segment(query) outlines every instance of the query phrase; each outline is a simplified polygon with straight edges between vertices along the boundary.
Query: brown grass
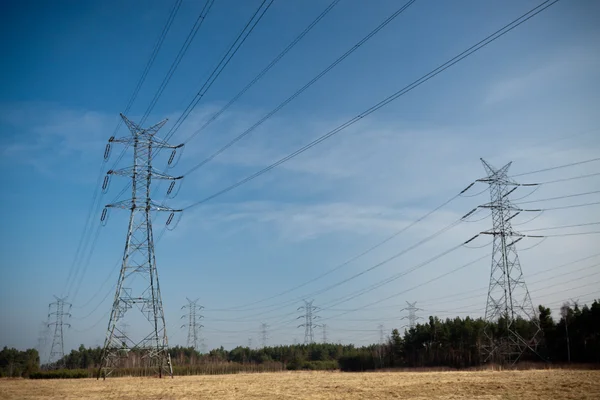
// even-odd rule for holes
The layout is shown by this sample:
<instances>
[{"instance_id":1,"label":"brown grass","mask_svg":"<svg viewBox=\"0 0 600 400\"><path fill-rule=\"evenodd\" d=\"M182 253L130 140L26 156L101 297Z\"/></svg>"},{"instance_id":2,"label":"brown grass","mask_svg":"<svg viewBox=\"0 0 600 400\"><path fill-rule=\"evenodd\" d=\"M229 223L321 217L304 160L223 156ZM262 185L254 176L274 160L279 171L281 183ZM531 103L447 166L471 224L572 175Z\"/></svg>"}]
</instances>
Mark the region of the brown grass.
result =
<instances>
[{"instance_id":1,"label":"brown grass","mask_svg":"<svg viewBox=\"0 0 600 400\"><path fill-rule=\"evenodd\" d=\"M399 398L404 399L571 399L600 399L600 371L534 370L519 371L421 372L386 372L364 373L316 372L292 372L206 376L177 377L173 379L141 378L117 378L97 381L93 379L63 380L46 380L6 379L0 380L0 398L5 399L169 399L364 399L370 400Z\"/></svg>"}]
</instances>

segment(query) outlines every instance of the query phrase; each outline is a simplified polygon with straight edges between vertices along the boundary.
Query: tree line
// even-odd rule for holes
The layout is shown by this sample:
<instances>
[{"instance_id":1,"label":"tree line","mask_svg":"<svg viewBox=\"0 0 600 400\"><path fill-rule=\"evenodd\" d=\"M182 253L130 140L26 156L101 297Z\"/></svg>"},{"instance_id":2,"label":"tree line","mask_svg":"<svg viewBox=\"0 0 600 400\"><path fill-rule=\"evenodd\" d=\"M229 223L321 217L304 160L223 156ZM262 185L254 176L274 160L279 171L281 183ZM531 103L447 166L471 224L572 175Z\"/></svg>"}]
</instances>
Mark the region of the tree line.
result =
<instances>
[{"instance_id":1,"label":"tree line","mask_svg":"<svg viewBox=\"0 0 600 400\"><path fill-rule=\"evenodd\" d=\"M325 343L273 346L256 349L241 346L228 350L221 347L202 354L192 348L176 346L169 350L175 374L220 373L231 373L243 371L268 371L309 369L314 370L340 369L344 371L359 371L389 368L443 367L456 368L466 368L480 366L484 362L481 351L482 345L487 341L484 331L487 323L481 318L450 318L443 320L432 315L427 321L403 332L393 329L384 343L360 346ZM549 308L539 306L538 322L541 329L540 339L536 347L536 354L528 351L521 357L521 361L543 361L554 363L600 363L600 302L596 299L590 306L566 305L562 307L558 322L553 319ZM5 348L0 354L0 376L25 376L39 368L39 357L36 350L19 351ZM75 370L92 370L99 366L102 353L102 348L87 348L82 345L51 366ZM513 322L516 331L528 338L538 327L530 321L519 319ZM503 335L504 321L500 320L486 328L496 335ZM128 373L136 373L132 368Z\"/></svg>"}]
</instances>

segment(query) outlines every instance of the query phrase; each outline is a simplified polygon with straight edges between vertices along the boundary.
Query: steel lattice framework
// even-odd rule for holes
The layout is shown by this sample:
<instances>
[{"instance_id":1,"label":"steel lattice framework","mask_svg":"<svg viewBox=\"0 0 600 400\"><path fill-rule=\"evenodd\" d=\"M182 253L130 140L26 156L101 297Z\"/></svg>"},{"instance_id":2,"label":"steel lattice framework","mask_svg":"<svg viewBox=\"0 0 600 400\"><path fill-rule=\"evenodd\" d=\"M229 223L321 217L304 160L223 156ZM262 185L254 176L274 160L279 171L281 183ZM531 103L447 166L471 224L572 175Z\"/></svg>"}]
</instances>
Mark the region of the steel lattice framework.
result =
<instances>
[{"instance_id":1,"label":"steel lattice framework","mask_svg":"<svg viewBox=\"0 0 600 400\"><path fill-rule=\"evenodd\" d=\"M296 319L304 318L305 322L297 327L305 327L304 344L309 344L314 343L314 328L319 327L319 325L314 323L313 320L319 318L315 313L318 309L318 307L312 305L314 300L308 301L304 300L304 306L299 307L298 310L303 310L305 314L300 316Z\"/></svg>"},{"instance_id":2,"label":"steel lattice framework","mask_svg":"<svg viewBox=\"0 0 600 400\"><path fill-rule=\"evenodd\" d=\"M408 319L409 323L409 325L408 323L409 329L414 329L416 326L416 321L422 318L416 315L416 311L420 311L421 309L416 307L416 302L411 303L407 301L408 302L406 302L408 306L403 309L408 311L408 315L407 317L403 317L400 319Z\"/></svg>"},{"instance_id":3,"label":"steel lattice framework","mask_svg":"<svg viewBox=\"0 0 600 400\"><path fill-rule=\"evenodd\" d=\"M47 328L54 327L53 338L49 356L49 364L55 362L57 367L61 367L64 360L64 327L70 327L70 324L66 323L63 319L71 317L70 311L71 304L66 302L66 297L61 298L54 296L57 301L50 303L49 307L48 320L53 322L48 323Z\"/></svg>"},{"instance_id":4,"label":"steel lattice framework","mask_svg":"<svg viewBox=\"0 0 600 400\"><path fill-rule=\"evenodd\" d=\"M493 248L491 269L485 316L487 323L484 333L488 342L482 345L482 353L485 362L516 363L525 351L529 349L535 352L541 333L539 322L525 282L515 244L525 236L514 231L511 224L513 218L524 210L513 205L508 196L518 188L519 184L508 177L507 173L511 162L498 170L482 159L481 160L489 177L479 180L489 184L491 202L482 206L491 210L493 229L482 233L493 236ZM528 321L535 328L526 332L523 328L518 329L519 320ZM491 326L497 322L498 330L493 330Z\"/></svg>"},{"instance_id":5,"label":"steel lattice framework","mask_svg":"<svg viewBox=\"0 0 600 400\"><path fill-rule=\"evenodd\" d=\"M204 316L199 314L199 311L205 307L198 305L199 299L193 300L186 298L188 303L181 308L187 310L187 313L180 318L187 319L188 323L181 326L188 329L187 342L187 348L191 347L198 351L200 349L199 345L203 343L203 341L200 335L200 329L204 326L198 323L199 318L200 320Z\"/></svg>"},{"instance_id":6,"label":"steel lattice framework","mask_svg":"<svg viewBox=\"0 0 600 400\"><path fill-rule=\"evenodd\" d=\"M109 321L98 375L108 376L117 368L128 366L139 367L154 370L161 378L164 372L172 377L172 368L168 351L168 341L155 257L152 228L151 212L160 211L171 212L168 222L172 220L174 213L179 211L154 202L151 198L151 184L153 179L169 180L174 181L183 177L174 177L158 171L152 167L153 158L160 149L172 149L171 162L178 147L170 145L155 136L167 120L162 121L146 130L134 123L121 114L123 120L132 135L121 139L110 138L105 157L112 143L121 143L133 147L133 166L117 170L108 170L107 179L112 175L125 176L131 179L131 199L107 205L101 216L104 222L108 208L118 208L130 210L130 215L123 259ZM126 315L128 320L132 322L135 332L125 332L121 324Z\"/></svg>"},{"instance_id":7,"label":"steel lattice framework","mask_svg":"<svg viewBox=\"0 0 600 400\"><path fill-rule=\"evenodd\" d=\"M260 327L261 343L262 348L266 348L268 339L268 329L269 325L265 323L261 323Z\"/></svg>"}]
</instances>

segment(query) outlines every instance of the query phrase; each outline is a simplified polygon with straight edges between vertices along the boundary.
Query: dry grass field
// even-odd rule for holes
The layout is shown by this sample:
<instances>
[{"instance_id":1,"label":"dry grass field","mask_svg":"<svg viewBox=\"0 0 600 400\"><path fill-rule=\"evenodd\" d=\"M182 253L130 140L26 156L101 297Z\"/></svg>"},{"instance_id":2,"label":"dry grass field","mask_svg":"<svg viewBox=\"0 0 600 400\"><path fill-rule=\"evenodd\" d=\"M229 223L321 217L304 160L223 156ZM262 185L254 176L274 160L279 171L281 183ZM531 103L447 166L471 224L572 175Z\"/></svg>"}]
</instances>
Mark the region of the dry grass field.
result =
<instances>
[{"instance_id":1,"label":"dry grass field","mask_svg":"<svg viewBox=\"0 0 600 400\"><path fill-rule=\"evenodd\" d=\"M600 399L600 371L536 370L524 371L436 372L387 372L365 373L315 372L293 372L205 376L176 377L172 379L140 378L116 378L98 381L91 379L65 380L46 380L6 379L0 380L0 398L7 399L215 399L394 399Z\"/></svg>"}]
</instances>

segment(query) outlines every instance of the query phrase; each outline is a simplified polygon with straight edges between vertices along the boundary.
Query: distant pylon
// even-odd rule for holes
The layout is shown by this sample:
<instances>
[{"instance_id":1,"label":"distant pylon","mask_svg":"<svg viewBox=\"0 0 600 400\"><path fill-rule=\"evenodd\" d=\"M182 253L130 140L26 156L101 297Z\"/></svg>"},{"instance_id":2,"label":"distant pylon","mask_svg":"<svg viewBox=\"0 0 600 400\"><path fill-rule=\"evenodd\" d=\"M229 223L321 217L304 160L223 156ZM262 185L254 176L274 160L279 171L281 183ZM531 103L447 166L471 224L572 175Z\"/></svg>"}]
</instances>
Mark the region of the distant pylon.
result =
<instances>
[{"instance_id":1,"label":"distant pylon","mask_svg":"<svg viewBox=\"0 0 600 400\"><path fill-rule=\"evenodd\" d=\"M267 328L268 330L268 325L265 323L261 323L260 329L261 337L261 344L262 348L265 348L267 345L268 335Z\"/></svg>"},{"instance_id":2,"label":"distant pylon","mask_svg":"<svg viewBox=\"0 0 600 400\"><path fill-rule=\"evenodd\" d=\"M64 362L64 327L70 327L70 324L66 323L63 319L71 317L70 311L71 304L66 302L66 297L60 298L54 295L56 301L49 304L48 327L54 327L53 338L51 348L50 350L48 363L56 363L56 367L62 367Z\"/></svg>"},{"instance_id":3,"label":"distant pylon","mask_svg":"<svg viewBox=\"0 0 600 400\"><path fill-rule=\"evenodd\" d=\"M44 362L47 360L46 355L48 348L47 349L48 342L48 338L50 334L50 328L47 321L42 322L40 327L39 334L36 346L39 355L40 361L44 360Z\"/></svg>"},{"instance_id":4,"label":"distant pylon","mask_svg":"<svg viewBox=\"0 0 600 400\"><path fill-rule=\"evenodd\" d=\"M129 222L121 268L109 321L98 375L108 376L117 368L124 367L135 361L136 366L153 369L161 378L164 372L172 377L172 368L168 351L168 341L163 307L155 257L152 227L152 212L166 211L172 213L167 220L167 226L172 220L175 212L180 212L155 202L151 198L151 184L154 179L171 180L167 194L171 194L175 181L183 177L173 177L153 169L152 162L157 152L163 149L173 149L168 164L174 159L176 150L179 146L171 146L155 136L166 120L146 129L134 123L121 114L122 119L132 135L120 139L110 138L105 153L105 158L109 157L111 144L120 143L133 147L133 166L117 170L109 170L101 188L106 191L111 175L127 176L131 179L131 198L106 206L102 213L101 221L106 222L107 213L110 208L118 208L130 210ZM125 334L119 324L126 316L137 334ZM131 313L133 308L140 313Z\"/></svg>"},{"instance_id":5,"label":"distant pylon","mask_svg":"<svg viewBox=\"0 0 600 400\"><path fill-rule=\"evenodd\" d=\"M379 324L378 326L379 332L380 337L379 342L380 345L383 345L385 341L384 332L384 326L383 324Z\"/></svg>"},{"instance_id":6,"label":"distant pylon","mask_svg":"<svg viewBox=\"0 0 600 400\"><path fill-rule=\"evenodd\" d=\"M318 309L318 307L312 305L314 300L309 301L304 300L304 306L299 307L298 310L303 310L304 314L298 317L298 319L303 318L305 322L297 327L305 327L304 344L309 344L314 343L314 328L320 325L315 324L313 320L319 318L315 313Z\"/></svg>"},{"instance_id":7,"label":"distant pylon","mask_svg":"<svg viewBox=\"0 0 600 400\"><path fill-rule=\"evenodd\" d=\"M481 159L488 176L479 182L489 183L491 202L479 207L490 209L492 214L493 229L482 233L493 236L493 249L491 269L485 316L487 324L484 331L488 343L482 344L482 353L485 362L490 361L504 363L516 363L525 351L529 349L535 352L541 331L537 315L525 282L515 244L525 236L512 230L511 220L520 213L526 210L514 206L508 196L520 186L507 175L511 162L499 169L494 169L486 160ZM524 333L526 337L517 331L516 321L521 318L534 324L534 333ZM498 323L498 331L494 332L491 328L491 324Z\"/></svg>"},{"instance_id":8,"label":"distant pylon","mask_svg":"<svg viewBox=\"0 0 600 400\"><path fill-rule=\"evenodd\" d=\"M202 340L200 334L200 330L204 325L199 324L198 320L204 317L198 313L204 307L198 304L199 299L193 300L193 301L186 297L188 303L181 308L187 310L186 314L181 317L187 319L187 324L182 325L182 329L187 327L188 331L187 340L187 348L191 347L199 352Z\"/></svg>"},{"instance_id":9,"label":"distant pylon","mask_svg":"<svg viewBox=\"0 0 600 400\"><path fill-rule=\"evenodd\" d=\"M324 344L327 343L328 343L327 330L327 324L323 324L321 325L322 331L322 340Z\"/></svg>"},{"instance_id":10,"label":"distant pylon","mask_svg":"<svg viewBox=\"0 0 600 400\"><path fill-rule=\"evenodd\" d=\"M403 309L408 311L408 315L407 317L403 317L400 319L408 319L409 324L409 329L413 329L416 325L416 321L421 318L422 317L420 317L416 315L416 311L422 310L421 309L416 307L416 302L411 303L407 301L408 302L406 302L408 306Z\"/></svg>"}]
</instances>

